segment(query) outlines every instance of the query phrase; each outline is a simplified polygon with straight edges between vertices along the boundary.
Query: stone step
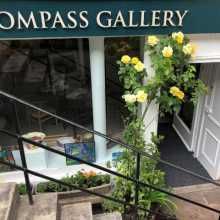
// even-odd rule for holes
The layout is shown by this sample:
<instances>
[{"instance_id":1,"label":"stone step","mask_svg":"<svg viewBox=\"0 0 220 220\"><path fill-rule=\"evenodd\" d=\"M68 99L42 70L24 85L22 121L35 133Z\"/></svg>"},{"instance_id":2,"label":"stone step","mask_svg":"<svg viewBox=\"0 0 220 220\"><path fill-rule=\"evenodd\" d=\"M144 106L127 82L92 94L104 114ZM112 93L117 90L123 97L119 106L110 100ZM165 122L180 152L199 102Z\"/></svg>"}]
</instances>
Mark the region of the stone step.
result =
<instances>
[{"instance_id":1,"label":"stone step","mask_svg":"<svg viewBox=\"0 0 220 220\"><path fill-rule=\"evenodd\" d=\"M120 213L118 212L112 212L114 213L110 213L98 214L93 216L93 220L122 220L122 217Z\"/></svg>"},{"instance_id":2,"label":"stone step","mask_svg":"<svg viewBox=\"0 0 220 220\"><path fill-rule=\"evenodd\" d=\"M16 219L19 220L57 220L57 214L58 204L57 193L51 193L45 194L47 193L33 196L34 204L32 205L29 204L28 198L29 197L25 196L20 197L20 201L18 207Z\"/></svg>"},{"instance_id":3,"label":"stone step","mask_svg":"<svg viewBox=\"0 0 220 220\"><path fill-rule=\"evenodd\" d=\"M60 208L60 220L91 220L93 219L92 212L92 208L91 203L87 203L89 202L85 203L78 203L66 205L62 205Z\"/></svg>"},{"instance_id":4,"label":"stone step","mask_svg":"<svg viewBox=\"0 0 220 220\"><path fill-rule=\"evenodd\" d=\"M1 183L0 186L0 220L13 220L15 219L16 209L17 204L19 200L19 196L16 184L14 183Z\"/></svg>"}]
</instances>

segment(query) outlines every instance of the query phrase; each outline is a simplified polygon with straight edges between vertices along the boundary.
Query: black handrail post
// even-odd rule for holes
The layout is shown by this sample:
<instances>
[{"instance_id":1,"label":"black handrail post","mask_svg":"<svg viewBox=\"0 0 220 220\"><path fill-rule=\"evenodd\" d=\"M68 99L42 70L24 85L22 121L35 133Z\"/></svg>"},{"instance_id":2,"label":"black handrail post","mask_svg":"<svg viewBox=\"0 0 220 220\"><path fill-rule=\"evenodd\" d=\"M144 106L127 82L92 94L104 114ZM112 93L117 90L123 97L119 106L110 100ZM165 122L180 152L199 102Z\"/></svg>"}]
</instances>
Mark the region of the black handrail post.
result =
<instances>
[{"instance_id":1,"label":"black handrail post","mask_svg":"<svg viewBox=\"0 0 220 220\"><path fill-rule=\"evenodd\" d=\"M137 183L136 181L135 190L135 208L136 206L135 215L135 219L138 219L138 208L137 208L139 204L139 186L138 182ZM138 181L139 181L140 173L140 158L141 160L140 156L141 157L140 153L137 153L136 162L136 170L135 179Z\"/></svg>"},{"instance_id":2,"label":"black handrail post","mask_svg":"<svg viewBox=\"0 0 220 220\"><path fill-rule=\"evenodd\" d=\"M19 137L18 140L19 149L21 157L22 166L24 169L23 173L24 173L25 182L28 196L29 200L29 204L31 205L33 204L33 200L31 186L29 176L27 170L27 166L24 150L23 142L21 137Z\"/></svg>"},{"instance_id":3,"label":"black handrail post","mask_svg":"<svg viewBox=\"0 0 220 220\"><path fill-rule=\"evenodd\" d=\"M21 133L19 118L18 114L17 105L16 101L11 100L11 102L13 106L13 110L15 121L15 129L17 134L21 134L20 131Z\"/></svg>"}]
</instances>

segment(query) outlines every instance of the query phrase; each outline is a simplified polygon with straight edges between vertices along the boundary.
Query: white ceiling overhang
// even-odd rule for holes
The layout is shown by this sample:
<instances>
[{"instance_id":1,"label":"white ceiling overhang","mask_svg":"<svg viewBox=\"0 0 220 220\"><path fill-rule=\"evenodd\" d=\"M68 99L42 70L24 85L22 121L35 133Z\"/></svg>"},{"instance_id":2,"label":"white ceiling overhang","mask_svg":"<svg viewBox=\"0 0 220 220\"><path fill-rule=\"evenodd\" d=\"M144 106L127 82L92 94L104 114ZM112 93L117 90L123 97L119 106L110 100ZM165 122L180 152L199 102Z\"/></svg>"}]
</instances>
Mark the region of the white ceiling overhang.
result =
<instances>
[{"instance_id":1,"label":"white ceiling overhang","mask_svg":"<svg viewBox=\"0 0 220 220\"><path fill-rule=\"evenodd\" d=\"M205 63L220 62L220 34L192 34L194 35L189 35L190 39L191 39L192 43L196 44L196 52L195 57L192 62L197 63Z\"/></svg>"}]
</instances>

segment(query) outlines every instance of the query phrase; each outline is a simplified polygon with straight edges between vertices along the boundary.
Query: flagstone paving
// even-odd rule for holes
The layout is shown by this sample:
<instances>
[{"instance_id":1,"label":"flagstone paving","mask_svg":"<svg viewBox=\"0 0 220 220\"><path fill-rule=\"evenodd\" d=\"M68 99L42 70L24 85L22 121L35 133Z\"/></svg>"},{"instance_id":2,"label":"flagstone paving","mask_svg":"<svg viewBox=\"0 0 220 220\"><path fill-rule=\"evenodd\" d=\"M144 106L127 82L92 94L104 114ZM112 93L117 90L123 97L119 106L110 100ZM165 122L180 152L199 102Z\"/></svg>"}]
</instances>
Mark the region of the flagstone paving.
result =
<instances>
[{"instance_id":1,"label":"flagstone paving","mask_svg":"<svg viewBox=\"0 0 220 220\"><path fill-rule=\"evenodd\" d=\"M203 184L201 185L197 185L184 187L180 187L175 189L175 192L184 197L195 201L211 207L220 210L220 187L215 186L212 184ZM179 220L218 220L220 216L216 213L195 205L193 205L178 199L174 199L177 206L176 215L178 219Z\"/></svg>"}]
</instances>

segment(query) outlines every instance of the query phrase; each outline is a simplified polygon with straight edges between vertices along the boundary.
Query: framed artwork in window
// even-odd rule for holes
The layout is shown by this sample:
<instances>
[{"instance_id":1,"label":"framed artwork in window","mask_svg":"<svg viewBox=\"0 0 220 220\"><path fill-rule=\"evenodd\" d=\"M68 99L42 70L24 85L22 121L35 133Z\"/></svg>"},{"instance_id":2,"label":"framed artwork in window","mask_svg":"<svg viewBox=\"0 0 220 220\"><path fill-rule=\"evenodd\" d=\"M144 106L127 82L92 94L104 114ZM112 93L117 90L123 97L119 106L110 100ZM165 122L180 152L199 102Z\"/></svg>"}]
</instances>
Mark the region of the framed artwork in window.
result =
<instances>
[{"instance_id":1,"label":"framed artwork in window","mask_svg":"<svg viewBox=\"0 0 220 220\"><path fill-rule=\"evenodd\" d=\"M77 143L70 143L64 144L65 152L66 154L71 155L89 162L95 162L95 143L93 142L81 142ZM78 161L69 159L70 158L66 158L66 162L67 166L72 165L80 164Z\"/></svg>"}]
</instances>

